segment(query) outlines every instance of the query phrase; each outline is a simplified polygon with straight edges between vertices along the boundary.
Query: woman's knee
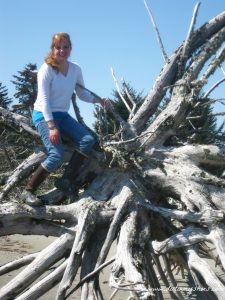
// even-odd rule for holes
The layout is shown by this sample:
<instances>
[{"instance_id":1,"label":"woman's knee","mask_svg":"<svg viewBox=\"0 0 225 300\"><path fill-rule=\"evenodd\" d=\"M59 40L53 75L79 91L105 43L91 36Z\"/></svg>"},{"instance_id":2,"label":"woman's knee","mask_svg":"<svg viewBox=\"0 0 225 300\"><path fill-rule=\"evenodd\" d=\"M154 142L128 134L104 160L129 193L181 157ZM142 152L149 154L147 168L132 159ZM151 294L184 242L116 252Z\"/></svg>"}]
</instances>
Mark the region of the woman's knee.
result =
<instances>
[{"instance_id":1,"label":"woman's knee","mask_svg":"<svg viewBox=\"0 0 225 300\"><path fill-rule=\"evenodd\" d=\"M96 142L95 138L91 135L85 135L80 142L80 147L79 147L80 149L79 150L84 153L87 154L91 151L93 147Z\"/></svg>"},{"instance_id":2,"label":"woman's knee","mask_svg":"<svg viewBox=\"0 0 225 300\"><path fill-rule=\"evenodd\" d=\"M87 135L86 138L87 143L92 146L96 143L96 142L95 138L91 135Z\"/></svg>"},{"instance_id":3,"label":"woman's knee","mask_svg":"<svg viewBox=\"0 0 225 300\"><path fill-rule=\"evenodd\" d=\"M83 145L90 149L93 147L96 142L95 138L91 135L88 135L84 136L84 137L82 141Z\"/></svg>"}]
</instances>

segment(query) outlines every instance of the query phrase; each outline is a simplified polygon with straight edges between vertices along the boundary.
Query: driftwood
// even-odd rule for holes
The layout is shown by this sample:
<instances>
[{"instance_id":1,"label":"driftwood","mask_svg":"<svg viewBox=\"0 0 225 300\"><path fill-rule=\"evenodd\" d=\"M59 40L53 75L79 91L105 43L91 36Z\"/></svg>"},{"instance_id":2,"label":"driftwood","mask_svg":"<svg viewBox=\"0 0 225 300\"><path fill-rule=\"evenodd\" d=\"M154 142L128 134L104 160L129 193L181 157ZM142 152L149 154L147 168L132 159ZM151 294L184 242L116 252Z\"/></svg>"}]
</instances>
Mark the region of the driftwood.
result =
<instances>
[{"instance_id":1,"label":"driftwood","mask_svg":"<svg viewBox=\"0 0 225 300\"><path fill-rule=\"evenodd\" d=\"M120 130L113 140L108 139L102 146L103 152L94 151L92 156L84 165L79 176L74 184L80 185L79 199L72 199L70 203L66 202L59 204L62 194L56 189L47 191L42 197L45 205L38 207L31 207L23 203L20 198L22 184L38 163L45 158L45 153L39 148L15 169L5 174L6 178L0 192L0 236L17 234L28 235L42 235L55 237L54 242L38 253L15 261L0 267L0 275L23 266L23 270L0 289L0 299L37 299L53 287L57 285L56 300L66 299L81 288L81 299L109 299L102 293L99 282L100 271L111 262L110 286L116 290L127 291L128 299L163 299L165 288L172 299L185 299L189 294L176 282L175 269L180 271L182 275L192 277L195 290L204 290L205 299L210 291L219 299L224 299L225 288L223 278L218 275L214 266L218 265L224 272L225 268L225 225L224 221L225 205L225 180L211 172L212 168L225 169L225 147L221 145L199 145L176 143L167 143L169 138L175 136L178 129L191 114L195 107L201 105L201 96L208 80L225 60L225 49L223 45L225 37L225 10L198 29L194 28L198 9L196 5L187 38L169 58L163 51L165 62L162 70L142 105L137 109L132 101L132 107L128 105L130 116L126 122L119 116ZM0 126L39 138L25 118L7 110L0 108ZM170 93L169 100L161 112L154 116L168 90ZM112 245L117 245L114 255L107 260ZM79 273L80 283L74 287L73 282ZM209 265L208 260L215 262Z\"/></svg>"}]
</instances>

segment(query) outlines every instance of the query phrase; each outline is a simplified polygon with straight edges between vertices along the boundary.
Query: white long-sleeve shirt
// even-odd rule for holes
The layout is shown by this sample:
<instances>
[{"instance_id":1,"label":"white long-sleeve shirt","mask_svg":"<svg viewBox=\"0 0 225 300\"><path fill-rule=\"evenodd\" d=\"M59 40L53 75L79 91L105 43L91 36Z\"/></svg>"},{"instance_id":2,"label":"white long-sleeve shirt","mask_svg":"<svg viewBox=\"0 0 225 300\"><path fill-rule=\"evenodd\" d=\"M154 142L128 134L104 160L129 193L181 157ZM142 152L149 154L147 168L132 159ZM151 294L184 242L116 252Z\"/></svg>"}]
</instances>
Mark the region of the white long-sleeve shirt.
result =
<instances>
[{"instance_id":1,"label":"white long-sleeve shirt","mask_svg":"<svg viewBox=\"0 0 225 300\"><path fill-rule=\"evenodd\" d=\"M84 101L92 103L94 96L87 91L81 88L76 86L77 83L84 86L84 83L81 69L79 65L75 63L69 62L69 66L68 70L67 75L64 75L60 72L55 71L51 66L45 63L41 66L38 72L38 93L37 98L34 104L34 110L42 112L46 122L53 119L52 112L68 112L70 106L71 100L72 95L75 90L79 98Z\"/></svg>"}]
</instances>

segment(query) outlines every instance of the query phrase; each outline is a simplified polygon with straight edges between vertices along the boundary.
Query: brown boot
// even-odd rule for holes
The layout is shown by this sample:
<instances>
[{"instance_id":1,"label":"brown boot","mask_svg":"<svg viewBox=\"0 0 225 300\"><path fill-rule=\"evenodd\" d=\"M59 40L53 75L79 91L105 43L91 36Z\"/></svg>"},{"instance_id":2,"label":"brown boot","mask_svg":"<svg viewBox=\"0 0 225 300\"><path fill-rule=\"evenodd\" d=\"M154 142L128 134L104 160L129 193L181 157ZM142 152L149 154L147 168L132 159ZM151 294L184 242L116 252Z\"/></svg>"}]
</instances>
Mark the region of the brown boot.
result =
<instances>
[{"instance_id":1,"label":"brown boot","mask_svg":"<svg viewBox=\"0 0 225 300\"><path fill-rule=\"evenodd\" d=\"M35 172L33 174L31 178L28 182L25 188L25 192L24 190L22 194L22 199L29 205L34 206L38 206L43 204L42 202L34 193L39 186L46 178L49 174L49 172L40 165L39 166Z\"/></svg>"},{"instance_id":2,"label":"brown boot","mask_svg":"<svg viewBox=\"0 0 225 300\"><path fill-rule=\"evenodd\" d=\"M87 157L80 153L76 151L75 151L72 156L68 164L65 168L65 169L64 173L61 178L57 179L55 182L55 187L62 191L67 195L72 195L76 194L77 190L78 189L74 186L74 182L76 178L79 173L81 167L85 159L87 159Z\"/></svg>"}]
</instances>

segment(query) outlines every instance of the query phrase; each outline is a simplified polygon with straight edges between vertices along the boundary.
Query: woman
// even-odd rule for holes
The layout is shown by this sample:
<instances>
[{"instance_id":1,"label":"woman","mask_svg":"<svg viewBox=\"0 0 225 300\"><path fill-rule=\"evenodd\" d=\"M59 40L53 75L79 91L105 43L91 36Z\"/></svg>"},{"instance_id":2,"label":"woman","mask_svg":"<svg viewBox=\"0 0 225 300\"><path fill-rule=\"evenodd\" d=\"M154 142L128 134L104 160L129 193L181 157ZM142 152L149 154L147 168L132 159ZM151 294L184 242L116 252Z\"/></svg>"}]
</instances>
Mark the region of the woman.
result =
<instances>
[{"instance_id":1,"label":"woman","mask_svg":"<svg viewBox=\"0 0 225 300\"><path fill-rule=\"evenodd\" d=\"M75 178L84 160L89 154L95 142L93 136L80 124L68 114L72 95L75 90L79 98L84 101L91 103L100 103L103 107L105 101L94 97L93 95L86 90L81 88L84 84L81 68L78 64L70 62L68 59L70 55L72 47L70 36L66 33L56 33L52 39L51 50L46 58L44 63L38 72L38 93L37 98L34 104L34 109L32 117L35 126L41 137L43 143L47 151L47 157L44 162L40 164L30 180L29 180L23 193L23 198L26 203L33 206L42 204L41 200L33 194L38 187L45 179L49 173L53 172L59 168L63 160L64 151L62 141L62 134L67 136L74 142L74 146L76 150L72 156L71 160L66 168L63 177L56 182L56 187L66 192L71 188L71 180Z\"/></svg>"}]
</instances>

